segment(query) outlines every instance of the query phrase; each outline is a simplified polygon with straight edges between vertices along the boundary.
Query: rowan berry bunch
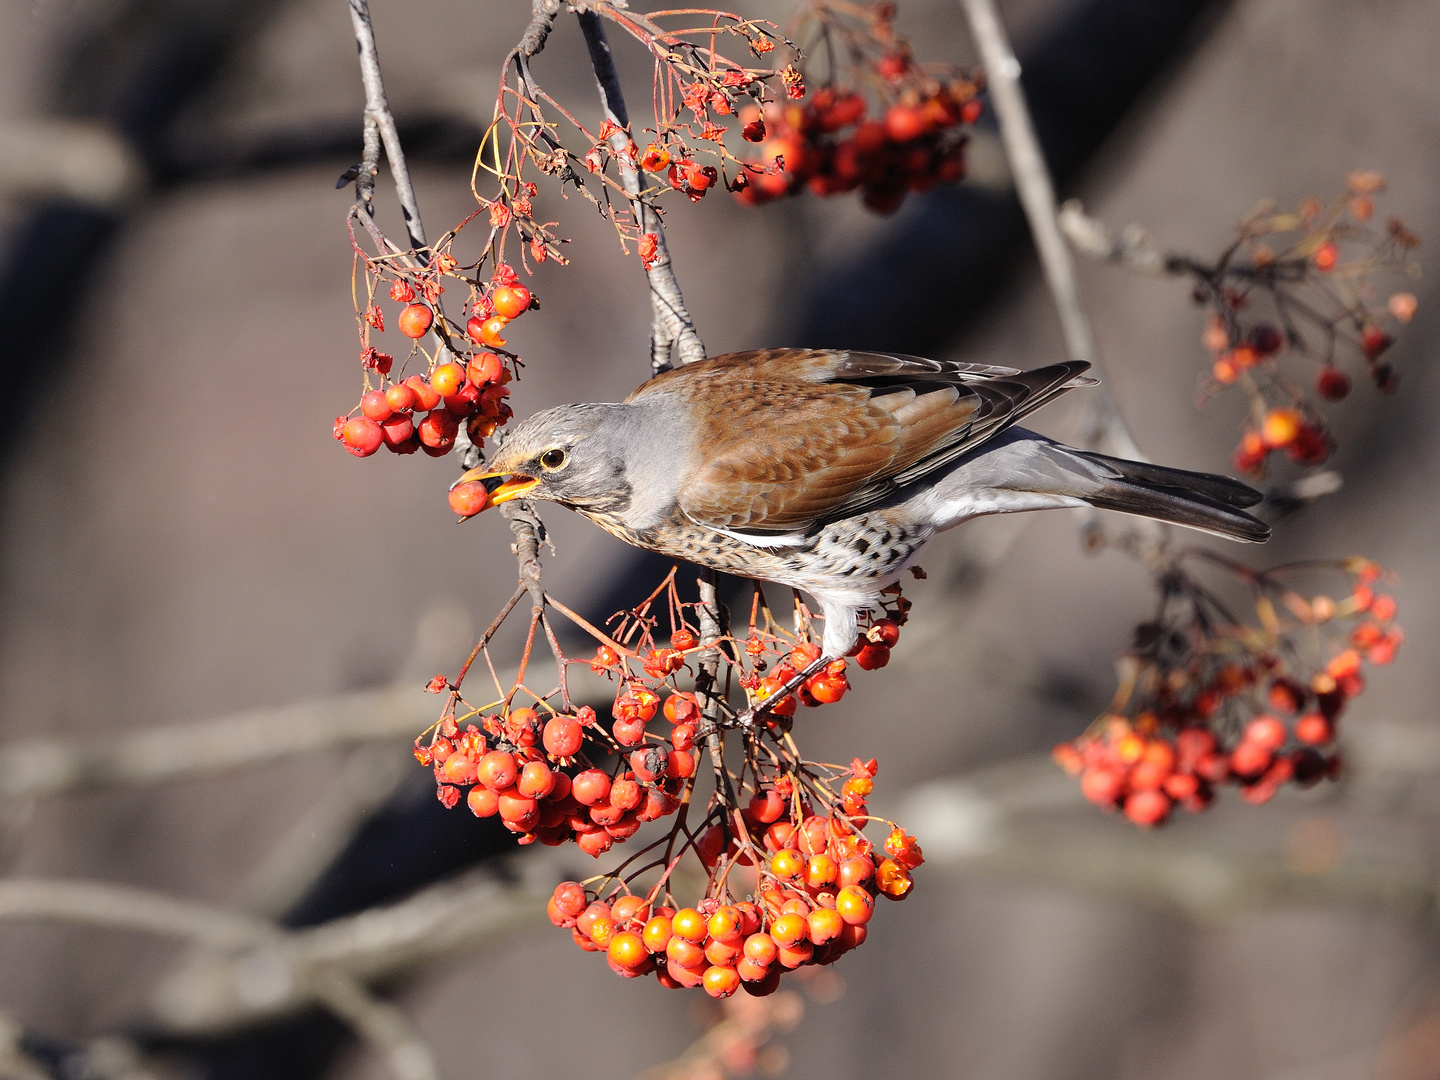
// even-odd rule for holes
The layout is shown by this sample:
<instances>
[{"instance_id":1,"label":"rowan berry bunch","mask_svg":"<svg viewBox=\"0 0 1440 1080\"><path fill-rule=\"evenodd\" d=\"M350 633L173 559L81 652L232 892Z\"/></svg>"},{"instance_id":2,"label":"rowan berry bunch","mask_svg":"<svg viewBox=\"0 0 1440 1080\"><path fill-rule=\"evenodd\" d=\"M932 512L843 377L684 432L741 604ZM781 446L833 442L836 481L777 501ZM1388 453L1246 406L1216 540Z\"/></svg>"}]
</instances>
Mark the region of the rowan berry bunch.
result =
<instances>
[{"instance_id":1,"label":"rowan berry bunch","mask_svg":"<svg viewBox=\"0 0 1440 1080\"><path fill-rule=\"evenodd\" d=\"M670 890L671 875L679 859L672 854L677 836L673 832L661 855L633 872L629 863L592 883L565 882L557 887L546 909L555 926L571 929L574 942L586 951L603 951L615 973L632 978L652 973L667 988L703 987L712 997L725 998L742 988L755 997L774 993L784 971L829 963L865 941L877 896L901 901L913 888L912 871L925 860L917 842L902 829L892 826L881 849L864 836L865 804L878 765L856 760L848 770L820 766L755 776L749 805L712 823L692 846L708 873L705 895L693 906L681 907Z\"/></svg>"},{"instance_id":2,"label":"rowan berry bunch","mask_svg":"<svg viewBox=\"0 0 1440 1080\"><path fill-rule=\"evenodd\" d=\"M882 214L896 211L908 192L923 192L941 183L955 183L965 175L965 136L960 127L974 123L980 115L980 79L957 68L917 64L910 43L894 33L895 4L881 2L868 7L839 3L813 3L803 8L797 36L805 45L800 81L790 86L790 101L750 107L741 114L745 139L761 143L759 152L733 186L742 202L754 205L806 190L823 197L859 190L865 206ZM805 84L813 78L820 87L803 105ZM822 56L826 62L823 75L811 70Z\"/></svg>"},{"instance_id":3,"label":"rowan berry bunch","mask_svg":"<svg viewBox=\"0 0 1440 1080\"><path fill-rule=\"evenodd\" d=\"M1221 785L1235 785L1248 803L1264 804L1289 782L1307 787L1338 773L1342 759L1333 747L1342 710L1364 690L1363 664L1388 665L1403 639L1392 597L1374 591L1384 574L1375 564L1357 557L1337 564L1302 563L1256 572L1204 552L1180 559L1162 581L1158 615L1137 629L1135 646L1120 660L1120 685L1111 707L1083 737L1055 748L1056 761L1079 778L1085 796L1105 808L1120 808L1137 825L1154 826L1165 820L1177 803L1191 812L1206 809ZM1254 622L1237 619L1223 600L1185 566L1196 559L1218 569L1248 591L1255 610ZM1345 580L1344 595L1303 594L1290 583L1326 574Z\"/></svg>"},{"instance_id":4,"label":"rowan berry bunch","mask_svg":"<svg viewBox=\"0 0 1440 1080\"><path fill-rule=\"evenodd\" d=\"M486 633L453 683L438 675L428 689L448 696L441 718L416 741L416 757L435 772L439 800L449 808L463 800L477 817L497 817L522 843L575 844L595 858L635 835L646 823L674 817L669 827L599 882L589 896L578 884L556 892L550 915L588 949L607 950L613 968L632 975L656 970L665 986L703 986L715 996L728 996L743 982L754 992L770 993L783 969L828 962L862 941L876 895L900 900L912 889L911 871L923 861L915 840L890 821L883 851L864 836L877 762L856 760L847 768L816 764L804 758L790 733L796 709L837 702L849 688L842 659L802 678L820 654L810 613L796 597L791 629L781 628L757 587L745 637L720 633L702 642L697 605L680 602L673 571L638 608L615 615L601 631L548 596L546 601L600 643L591 659L565 657L542 610L533 614L519 672L508 689L494 676L496 700L473 705L461 690L468 671L515 605L513 600ZM862 669L884 666L909 606L896 588L882 616L873 619L854 655ZM566 670L577 663L614 683L608 726L592 707L572 704ZM531 647L542 630L555 652L560 682L548 693L534 694L526 683ZM705 873L706 889L694 909L677 906L671 891L676 870L688 858ZM714 782L700 820L693 821L700 750L709 755ZM726 700L737 686L756 713L748 722Z\"/></svg>"},{"instance_id":5,"label":"rowan berry bunch","mask_svg":"<svg viewBox=\"0 0 1440 1080\"><path fill-rule=\"evenodd\" d=\"M476 165L475 179L482 170L495 178L496 192L483 196L472 178L472 191L491 221L493 241L503 249L507 235L513 232L538 261L560 257L552 222L540 223L535 216L536 177L558 180L562 196L567 184L604 213L616 229L624 248L633 243L647 268L655 261L658 238L632 209L633 197L649 203L674 190L697 202L738 167L739 132L728 120L736 116L742 101L767 102L777 93L794 93L799 76L792 62L801 54L768 23L713 9L691 9L643 14L603 2L588 6L590 12L624 31L650 54L654 61L653 122L643 128L611 114L592 130L539 85L522 50L517 48L504 65L492 123ZM774 53L785 62L778 65L748 63ZM746 62L726 56L724 49L744 57Z\"/></svg>"},{"instance_id":6,"label":"rowan berry bunch","mask_svg":"<svg viewBox=\"0 0 1440 1080\"><path fill-rule=\"evenodd\" d=\"M1202 341L1211 354L1210 377L1201 391L1205 400L1228 385L1243 389L1250 401L1249 415L1234 460L1238 471L1260 473L1273 453L1282 452L1301 467L1324 463L1333 448L1319 402L1336 403L1350 395L1353 372L1362 373L1383 393L1394 393L1400 378L1384 356L1392 343L1394 325L1409 322L1417 307L1411 292L1382 290L1380 279L1419 273L1411 257L1419 242L1397 217L1389 219L1381 230L1371 226L1375 196L1385 189L1383 178L1375 172L1356 172L1348 178L1345 191L1328 205L1311 196L1289 211L1264 202L1246 216L1233 243L1212 266L1173 256L1171 269L1194 278L1196 301L1211 310Z\"/></svg>"},{"instance_id":7,"label":"rowan berry bunch","mask_svg":"<svg viewBox=\"0 0 1440 1080\"><path fill-rule=\"evenodd\" d=\"M349 415L335 418L333 434L353 456L367 457L383 446L400 455L420 450L436 458L454 449L463 424L467 441L478 447L512 416L508 386L521 364L518 356L505 350L506 341L500 335L508 323L539 304L509 265L497 262L489 279L481 282L478 264L463 268L449 252L453 233L438 246L440 253L422 270L405 265L412 259L370 257L355 243L355 277L363 276L366 303L361 307L357 282L355 306L360 342L363 389L359 402ZM394 325L408 342L409 352L396 370L395 357L377 348L372 335L385 332L385 313L380 301L382 292L399 307ZM465 308L472 312L461 335L448 321L441 305L445 277L464 283L470 294ZM451 494L451 507L464 516L485 508L483 485L466 485ZM424 373L403 374L413 361Z\"/></svg>"}]
</instances>

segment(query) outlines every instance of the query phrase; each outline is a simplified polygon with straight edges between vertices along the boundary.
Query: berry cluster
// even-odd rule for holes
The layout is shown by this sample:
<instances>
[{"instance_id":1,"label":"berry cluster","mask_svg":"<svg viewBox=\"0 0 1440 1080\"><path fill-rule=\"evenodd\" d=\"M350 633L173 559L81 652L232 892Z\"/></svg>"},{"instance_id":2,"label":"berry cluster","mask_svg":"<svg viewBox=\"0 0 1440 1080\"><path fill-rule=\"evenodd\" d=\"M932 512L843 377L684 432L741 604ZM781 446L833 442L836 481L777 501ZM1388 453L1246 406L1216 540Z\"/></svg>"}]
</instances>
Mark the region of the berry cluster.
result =
<instances>
[{"instance_id":1,"label":"berry cluster","mask_svg":"<svg viewBox=\"0 0 1440 1080\"><path fill-rule=\"evenodd\" d=\"M1413 276L1417 271L1410 257L1420 241L1397 219L1391 218L1381 232L1369 227L1375 195L1384 189L1383 177L1370 171L1349 176L1345 193L1328 206L1312 196L1290 212L1263 203L1241 224L1237 240L1213 266L1175 255L1167 261L1171 269L1194 278L1196 301L1212 310L1202 340L1210 355L1210 377L1203 392L1207 398L1227 386L1239 386L1250 398L1249 416L1234 458L1238 471L1261 473L1272 453L1281 452L1305 468L1323 463L1333 448L1318 404L1306 389L1308 384L1321 402L1340 402L1352 391L1352 377L1344 368L1358 365L1381 393L1394 393L1400 377L1383 357L1393 342L1392 325L1409 322L1417 309L1414 295L1395 291L1380 305L1376 278L1384 271ZM1297 379L1295 369L1304 367L1310 372Z\"/></svg>"},{"instance_id":2,"label":"berry cluster","mask_svg":"<svg viewBox=\"0 0 1440 1080\"><path fill-rule=\"evenodd\" d=\"M710 826L695 846L711 877L707 896L693 907L676 908L662 878L642 896L632 893L627 882L601 878L600 891L588 892L580 882L565 882L557 887L546 909L555 926L571 929L576 944L586 951L604 951L612 971L632 979L652 972L666 988L701 987L713 997L726 998L740 988L757 997L774 992L784 971L830 963L865 940L876 897L903 900L913 888L912 871L924 861L920 846L903 830L893 826L881 851L858 829L877 764L855 761L844 784L843 804L825 817L810 812L809 799L798 797L793 775L784 775L761 784L731 828L729 820ZM735 900L731 885L744 871L752 885L744 899ZM607 886L612 890L608 902L600 897Z\"/></svg>"},{"instance_id":3,"label":"berry cluster","mask_svg":"<svg viewBox=\"0 0 1440 1080\"><path fill-rule=\"evenodd\" d=\"M495 817L523 843L574 844L595 858L630 839L648 823L671 819L665 830L603 879L593 894L571 882L555 892L549 915L586 949L606 951L613 968L625 975L655 972L665 986L704 986L713 996L726 997L742 984L753 993L769 994L784 969L828 963L863 940L876 896L903 899L923 858L914 839L892 823L882 850L863 835L878 764L857 759L847 768L817 764L802 757L790 731L799 704L816 707L840 700L848 689L844 658L808 673L820 656L809 611L796 598L793 633L780 629L757 587L745 637L722 634L704 642L689 623L672 572L641 606L611 618L609 635L547 598L600 643L588 661L557 656L562 682L552 694L538 697L526 689L524 663L513 685L488 706L470 706L461 690L469 666L484 651L503 617L487 633L454 683L437 675L428 689L448 696L440 720L415 742L416 759L433 769L439 801L451 808L463 801L478 817ZM896 586L852 654L862 671L885 666L909 607ZM577 663L616 683L609 725L590 706L571 706L564 671ZM705 898L690 909L674 904L669 882L687 857L698 862L706 877ZM691 824L702 748L710 755L716 781L700 822ZM733 679L757 716L743 725L726 701ZM727 762L722 728L738 727L740 762ZM663 640L653 608L664 596L672 632ZM681 687L692 666L699 669L693 691ZM546 616L532 612L531 641ZM513 703L524 692L534 704Z\"/></svg>"},{"instance_id":4,"label":"berry cluster","mask_svg":"<svg viewBox=\"0 0 1440 1080\"><path fill-rule=\"evenodd\" d=\"M431 457L442 457L454 448L463 422L470 442L478 447L514 414L507 402L515 357L499 352L506 343L500 335L505 326L537 303L509 266L499 263L490 282L482 287L470 281L473 314L465 327L471 348L461 353L439 308L440 278L457 270L454 258L438 256L435 271L420 277L421 295L407 277L395 277L389 289L390 299L402 306L395 321L400 332L414 343L414 351L430 360L427 373L391 380L394 358L371 345L370 331L384 332L384 311L374 301L374 283L383 280L381 269L367 267L367 283L371 285L371 303L359 314L365 389L353 413L336 418L332 432L350 454L360 457L371 456L383 446L402 456L422 450ZM485 508L484 485L466 484L451 493L451 507L466 517ZM434 332L443 345L432 358L423 351L419 341Z\"/></svg>"},{"instance_id":5,"label":"berry cluster","mask_svg":"<svg viewBox=\"0 0 1440 1080\"><path fill-rule=\"evenodd\" d=\"M816 4L807 13L817 41L810 51L831 61L822 87L806 102L749 107L741 113L743 138L761 144L758 157L750 161L732 186L741 201L751 206L805 190L822 197L861 190L863 203L878 214L895 212L908 194L960 180L965 172L963 125L973 125L980 115L980 81L952 70L927 70L914 62L909 43L893 34L894 5L874 5L863 20L844 17L837 8ZM849 58L843 69L836 57ZM867 92L875 98L874 114Z\"/></svg>"},{"instance_id":6,"label":"berry cluster","mask_svg":"<svg viewBox=\"0 0 1440 1080\"><path fill-rule=\"evenodd\" d=\"M665 702L665 715L674 722L669 746L658 743L643 747L645 725L657 712L658 697L644 687L629 687L617 703L613 740L599 730L589 734L593 747L639 746L611 772L594 766L584 750L588 729L597 725L595 710L584 706L572 715L557 712L542 722L536 710L522 706L502 715L483 716L461 728L451 716L442 721L432 742L416 746L416 758L434 769L440 802L451 808L460 801L462 788L469 787L465 803L477 817L496 817L525 844L538 841L553 847L572 840L594 858L635 834L643 823L675 814L687 781L695 772L694 722L699 716L693 697L673 695Z\"/></svg>"},{"instance_id":7,"label":"berry cluster","mask_svg":"<svg viewBox=\"0 0 1440 1080\"><path fill-rule=\"evenodd\" d=\"M1195 812L1209 806L1219 785L1234 784L1248 803L1265 803L1287 782L1307 786L1337 774L1342 758L1333 748L1339 718L1348 701L1364 690L1362 663L1389 664L1403 639L1393 598L1373 591L1381 572L1374 564L1356 559L1341 568L1351 577L1351 593L1338 601L1325 594L1307 598L1278 584L1293 567L1246 575L1255 590L1259 625L1216 628L1210 595L1189 579L1171 582L1171 599L1188 612L1147 624L1137 636L1148 643L1122 660L1122 688L1114 707L1081 738L1055 748L1056 762L1079 778L1084 796L1105 808L1121 808L1135 824L1152 826L1164 821L1176 804Z\"/></svg>"}]
</instances>

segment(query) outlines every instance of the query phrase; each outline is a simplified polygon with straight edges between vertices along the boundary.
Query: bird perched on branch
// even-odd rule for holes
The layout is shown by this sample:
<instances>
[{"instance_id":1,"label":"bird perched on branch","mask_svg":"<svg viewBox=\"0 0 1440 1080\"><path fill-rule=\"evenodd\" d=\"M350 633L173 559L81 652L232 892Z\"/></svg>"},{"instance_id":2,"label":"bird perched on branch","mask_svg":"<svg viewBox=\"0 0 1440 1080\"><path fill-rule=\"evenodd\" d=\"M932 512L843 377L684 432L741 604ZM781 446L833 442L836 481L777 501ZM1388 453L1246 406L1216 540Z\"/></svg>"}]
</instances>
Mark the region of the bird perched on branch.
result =
<instances>
[{"instance_id":1,"label":"bird perched on branch","mask_svg":"<svg viewBox=\"0 0 1440 1080\"><path fill-rule=\"evenodd\" d=\"M1094 384L1083 362L1061 363L1029 371L842 350L772 349L724 355L668 371L646 382L622 403L575 404L542 411L514 427L493 459L456 482L484 481L493 504L519 497L559 502L633 545L718 570L802 589L818 602L825 620L822 663L845 655L857 641L859 613L872 607L936 534L979 515L1086 505L1148 517L1244 541L1267 540L1270 528L1243 510L1261 500L1260 493L1228 477L1179 470L1076 450L1014 425L1023 417L1069 389Z\"/></svg>"}]
</instances>

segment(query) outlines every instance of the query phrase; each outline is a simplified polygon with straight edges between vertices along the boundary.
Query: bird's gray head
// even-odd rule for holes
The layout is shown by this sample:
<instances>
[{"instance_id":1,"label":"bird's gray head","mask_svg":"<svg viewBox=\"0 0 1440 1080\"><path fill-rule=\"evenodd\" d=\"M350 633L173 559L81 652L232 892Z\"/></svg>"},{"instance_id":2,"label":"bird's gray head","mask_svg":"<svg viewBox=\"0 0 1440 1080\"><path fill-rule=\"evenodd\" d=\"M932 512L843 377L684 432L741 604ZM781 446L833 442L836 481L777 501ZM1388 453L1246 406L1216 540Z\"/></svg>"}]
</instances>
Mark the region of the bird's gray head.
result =
<instances>
[{"instance_id":1,"label":"bird's gray head","mask_svg":"<svg viewBox=\"0 0 1440 1080\"><path fill-rule=\"evenodd\" d=\"M604 403L564 405L534 414L510 430L491 462L463 475L458 482L483 481L491 490L489 505L520 497L554 501L581 511L608 514L622 513L631 503L632 493L626 470L627 452L639 428L624 405Z\"/></svg>"}]
</instances>

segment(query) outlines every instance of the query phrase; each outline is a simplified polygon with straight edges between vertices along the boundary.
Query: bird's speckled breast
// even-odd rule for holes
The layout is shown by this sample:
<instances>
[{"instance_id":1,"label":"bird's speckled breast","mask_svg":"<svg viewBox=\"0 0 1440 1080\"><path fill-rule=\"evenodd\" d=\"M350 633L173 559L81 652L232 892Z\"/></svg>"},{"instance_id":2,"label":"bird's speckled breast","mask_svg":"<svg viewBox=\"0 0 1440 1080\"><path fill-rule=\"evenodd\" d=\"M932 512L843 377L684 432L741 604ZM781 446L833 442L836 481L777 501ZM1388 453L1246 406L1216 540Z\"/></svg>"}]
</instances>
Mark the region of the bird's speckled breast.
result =
<instances>
[{"instance_id":1,"label":"bird's speckled breast","mask_svg":"<svg viewBox=\"0 0 1440 1080\"><path fill-rule=\"evenodd\" d=\"M855 590L862 593L875 591L897 575L934 535L934 529L901 519L895 508L886 507L827 525L798 546L773 548L759 547L699 525L677 513L659 527L635 531L617 517L595 512L579 511L613 535L629 544L670 557L746 577L773 581L810 591Z\"/></svg>"}]
</instances>

